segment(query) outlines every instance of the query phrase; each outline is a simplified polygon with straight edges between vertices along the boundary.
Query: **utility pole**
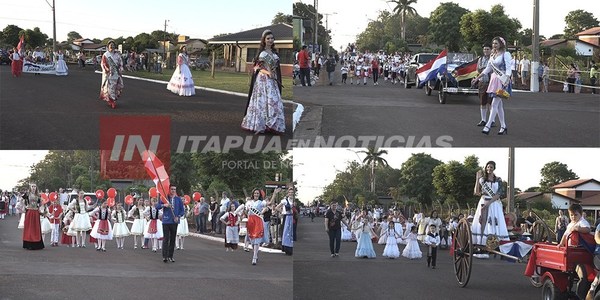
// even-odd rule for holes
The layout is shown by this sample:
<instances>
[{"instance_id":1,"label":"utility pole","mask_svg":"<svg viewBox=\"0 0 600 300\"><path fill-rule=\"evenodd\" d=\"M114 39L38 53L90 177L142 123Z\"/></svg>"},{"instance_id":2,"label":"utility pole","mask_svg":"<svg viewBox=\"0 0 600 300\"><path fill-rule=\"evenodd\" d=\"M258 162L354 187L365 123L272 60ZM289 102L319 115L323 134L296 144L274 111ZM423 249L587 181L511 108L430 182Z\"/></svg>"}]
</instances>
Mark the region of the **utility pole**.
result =
<instances>
[{"instance_id":1,"label":"utility pole","mask_svg":"<svg viewBox=\"0 0 600 300\"><path fill-rule=\"evenodd\" d=\"M54 61L54 52L55 54L57 50L56 41L56 26L55 7L55 0L52 0L52 5L46 0L47 4L51 7L53 14L53 51L52 56Z\"/></svg>"},{"instance_id":2,"label":"utility pole","mask_svg":"<svg viewBox=\"0 0 600 300\"><path fill-rule=\"evenodd\" d=\"M318 45L318 38L317 40L318 32L318 0L314 0L315 17L314 36L314 42L313 53L318 52L316 48Z\"/></svg>"},{"instance_id":3,"label":"utility pole","mask_svg":"<svg viewBox=\"0 0 600 300\"><path fill-rule=\"evenodd\" d=\"M163 62L166 62L166 29L168 20L165 19L164 27L163 38ZM168 66L168 62L166 65Z\"/></svg>"},{"instance_id":4,"label":"utility pole","mask_svg":"<svg viewBox=\"0 0 600 300\"><path fill-rule=\"evenodd\" d=\"M515 164L515 151L514 153L515 148L513 147L509 147L508 177L507 198L507 212L513 212L515 211L514 206L515 202L514 201L514 184L515 178L514 180L515 172L514 168Z\"/></svg>"},{"instance_id":5,"label":"utility pole","mask_svg":"<svg viewBox=\"0 0 600 300\"><path fill-rule=\"evenodd\" d=\"M540 0L533 0L533 19L534 23L533 25L532 48L532 60L530 74L531 74L530 83L530 92L539 92L539 83L538 78L540 74L538 70L540 62L539 49L539 4Z\"/></svg>"},{"instance_id":6,"label":"utility pole","mask_svg":"<svg viewBox=\"0 0 600 300\"><path fill-rule=\"evenodd\" d=\"M338 12L335 12L331 13L324 13L324 14L326 17L326 34L329 34L328 25L328 16L331 15L336 15L337 13ZM326 50L327 54L329 51L329 45L328 48Z\"/></svg>"}]
</instances>

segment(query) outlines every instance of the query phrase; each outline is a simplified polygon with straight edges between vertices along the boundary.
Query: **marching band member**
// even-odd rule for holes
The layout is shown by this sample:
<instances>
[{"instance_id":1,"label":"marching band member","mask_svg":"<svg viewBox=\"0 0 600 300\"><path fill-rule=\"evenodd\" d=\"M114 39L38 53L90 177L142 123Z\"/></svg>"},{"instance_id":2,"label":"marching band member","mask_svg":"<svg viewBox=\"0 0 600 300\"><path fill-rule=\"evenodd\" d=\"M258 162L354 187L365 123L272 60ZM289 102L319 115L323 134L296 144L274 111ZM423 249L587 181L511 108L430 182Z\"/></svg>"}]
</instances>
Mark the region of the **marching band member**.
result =
<instances>
[{"instance_id":1,"label":"marching band member","mask_svg":"<svg viewBox=\"0 0 600 300\"><path fill-rule=\"evenodd\" d=\"M124 243L124 238L130 235L130 232L125 222L127 215L126 211L123 208L121 203L116 203L116 209L112 213L112 219L114 223L113 235L116 239L118 249L123 249Z\"/></svg>"}]
</instances>

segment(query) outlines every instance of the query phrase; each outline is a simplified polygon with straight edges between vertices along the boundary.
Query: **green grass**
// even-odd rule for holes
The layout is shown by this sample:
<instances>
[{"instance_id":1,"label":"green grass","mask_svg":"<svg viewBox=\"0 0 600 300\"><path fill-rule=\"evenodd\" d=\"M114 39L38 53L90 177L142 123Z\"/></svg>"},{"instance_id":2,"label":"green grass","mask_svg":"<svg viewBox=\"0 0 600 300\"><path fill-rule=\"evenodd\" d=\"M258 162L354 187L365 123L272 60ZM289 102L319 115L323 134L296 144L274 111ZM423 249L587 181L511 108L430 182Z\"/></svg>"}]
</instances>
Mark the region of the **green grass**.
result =
<instances>
[{"instance_id":1,"label":"green grass","mask_svg":"<svg viewBox=\"0 0 600 300\"><path fill-rule=\"evenodd\" d=\"M235 92L246 93L249 91L250 77L247 73L239 73L220 71L215 71L215 78L211 78L210 70L203 71L199 70L192 70L192 74L195 85L203 87L223 90ZM145 71L129 72L124 72L124 75L160 80L169 81L174 71L171 69L163 69L163 74L158 74ZM284 77L283 80L282 98L288 100L292 100L292 78L288 77Z\"/></svg>"}]
</instances>

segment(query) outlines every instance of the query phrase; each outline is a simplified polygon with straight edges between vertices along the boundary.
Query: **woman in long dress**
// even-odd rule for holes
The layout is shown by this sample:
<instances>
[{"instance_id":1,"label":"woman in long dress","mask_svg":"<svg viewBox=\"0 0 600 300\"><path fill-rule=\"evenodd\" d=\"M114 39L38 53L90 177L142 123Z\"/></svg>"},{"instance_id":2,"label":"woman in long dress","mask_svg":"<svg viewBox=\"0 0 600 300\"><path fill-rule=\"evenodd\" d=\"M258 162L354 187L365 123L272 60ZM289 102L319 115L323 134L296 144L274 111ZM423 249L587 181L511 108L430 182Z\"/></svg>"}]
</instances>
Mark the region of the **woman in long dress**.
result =
<instances>
[{"instance_id":1,"label":"woman in long dress","mask_svg":"<svg viewBox=\"0 0 600 300\"><path fill-rule=\"evenodd\" d=\"M242 128L253 132L257 134L268 131L276 133L285 133L285 120L281 95L281 72L279 58L275 46L273 33L269 30L265 30L262 35L259 51L254 63L253 73L246 112L241 125Z\"/></svg>"},{"instance_id":2,"label":"woman in long dress","mask_svg":"<svg viewBox=\"0 0 600 300\"><path fill-rule=\"evenodd\" d=\"M56 67L56 75L59 76L64 76L68 75L68 68L66 63L64 60L64 56L61 50L59 50L57 54L56 52L55 54L57 58Z\"/></svg>"},{"instance_id":3,"label":"woman in long dress","mask_svg":"<svg viewBox=\"0 0 600 300\"><path fill-rule=\"evenodd\" d=\"M11 61L11 69L13 77L20 77L20 76L22 72L23 64L23 60L16 47L14 48L13 49L13 53L11 53L9 57Z\"/></svg>"},{"instance_id":4,"label":"woman in long dress","mask_svg":"<svg viewBox=\"0 0 600 300\"><path fill-rule=\"evenodd\" d=\"M240 218L235 212L235 204L231 203L228 208L226 213L223 214L219 220L224 223L226 227L225 238L225 245L226 251L233 251L238 248L239 238L239 226Z\"/></svg>"},{"instance_id":5,"label":"woman in long dress","mask_svg":"<svg viewBox=\"0 0 600 300\"><path fill-rule=\"evenodd\" d=\"M180 49L180 52L177 58L177 66L167 86L167 89L176 94L180 96L190 96L195 95L195 90L194 83L191 72L189 66L189 58L187 54L186 46L182 46Z\"/></svg>"},{"instance_id":6,"label":"woman in long dress","mask_svg":"<svg viewBox=\"0 0 600 300\"><path fill-rule=\"evenodd\" d=\"M122 59L120 54L116 49L116 45L114 41L110 40L107 45L108 50L104 54L101 59L102 81L100 95L100 99L107 102L107 103L112 109L116 108L116 102L119 97L124 86L122 77L123 65Z\"/></svg>"},{"instance_id":7,"label":"woman in long dress","mask_svg":"<svg viewBox=\"0 0 600 300\"><path fill-rule=\"evenodd\" d=\"M353 229L358 230L359 234L357 246L355 253L355 257L360 258L375 258L376 254L374 250L371 238L376 236L376 235L372 228L368 219L368 212L365 208L361 214L353 225Z\"/></svg>"},{"instance_id":8,"label":"woman in long dress","mask_svg":"<svg viewBox=\"0 0 600 300\"><path fill-rule=\"evenodd\" d=\"M29 194L24 196L24 200L26 212L24 221L23 242L23 248L30 250L35 250L44 249L44 244L42 238L39 207L40 203L37 191L37 185L31 184Z\"/></svg>"},{"instance_id":9,"label":"woman in long dress","mask_svg":"<svg viewBox=\"0 0 600 300\"><path fill-rule=\"evenodd\" d=\"M477 173L476 178L475 193L481 195L481 197L477 205L477 209L471 226L473 243L477 245L486 245L487 240L490 235L495 235L500 240L509 240L508 232L500 199L501 194L503 193L502 182L501 178L495 176L494 172L496 165L494 161L488 161L485 167L485 176L480 169ZM487 258L488 254L475 254L475 257L482 258Z\"/></svg>"}]
</instances>

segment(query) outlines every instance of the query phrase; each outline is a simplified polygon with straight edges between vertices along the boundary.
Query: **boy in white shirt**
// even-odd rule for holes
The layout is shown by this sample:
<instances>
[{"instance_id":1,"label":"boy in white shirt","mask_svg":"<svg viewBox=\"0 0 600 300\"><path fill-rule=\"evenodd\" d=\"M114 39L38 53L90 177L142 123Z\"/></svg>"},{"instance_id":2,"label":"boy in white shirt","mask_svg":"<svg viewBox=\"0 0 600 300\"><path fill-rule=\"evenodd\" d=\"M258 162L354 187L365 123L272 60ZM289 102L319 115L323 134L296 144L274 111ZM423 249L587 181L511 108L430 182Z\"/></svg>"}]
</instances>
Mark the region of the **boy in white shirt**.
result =
<instances>
[{"instance_id":1,"label":"boy in white shirt","mask_svg":"<svg viewBox=\"0 0 600 300\"><path fill-rule=\"evenodd\" d=\"M341 68L342 79L342 83L346 84L347 77L348 75L348 71L349 69L346 63L344 63Z\"/></svg>"},{"instance_id":2,"label":"boy in white shirt","mask_svg":"<svg viewBox=\"0 0 600 300\"><path fill-rule=\"evenodd\" d=\"M590 225L587 220L582 217L583 210L581 205L577 204L571 204L568 209L571 221L568 225L566 230L558 246L560 247L565 245L572 246L570 239L567 244L567 239L571 232L576 231L583 234L588 234L591 232Z\"/></svg>"}]
</instances>

